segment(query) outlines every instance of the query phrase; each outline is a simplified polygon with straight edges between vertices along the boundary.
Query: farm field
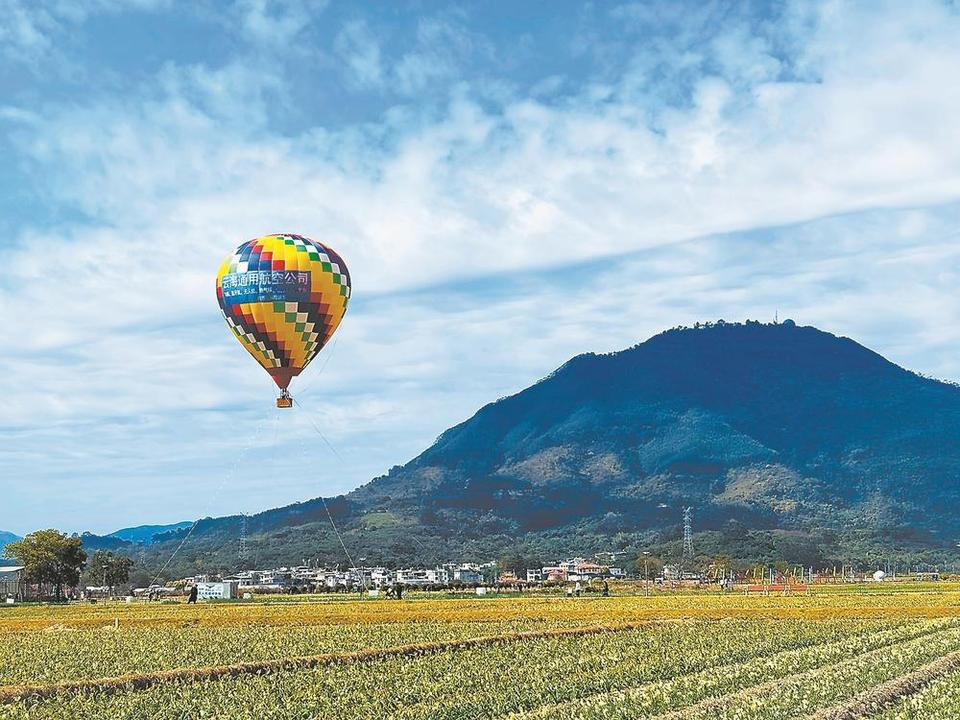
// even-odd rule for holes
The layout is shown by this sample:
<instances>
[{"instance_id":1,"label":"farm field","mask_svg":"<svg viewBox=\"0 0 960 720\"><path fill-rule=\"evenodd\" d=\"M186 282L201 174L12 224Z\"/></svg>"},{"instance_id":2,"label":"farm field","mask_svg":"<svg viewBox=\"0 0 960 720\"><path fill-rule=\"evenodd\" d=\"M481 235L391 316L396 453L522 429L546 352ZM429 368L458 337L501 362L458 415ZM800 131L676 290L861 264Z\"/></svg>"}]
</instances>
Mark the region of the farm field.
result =
<instances>
[{"instance_id":1,"label":"farm field","mask_svg":"<svg viewBox=\"0 0 960 720\"><path fill-rule=\"evenodd\" d=\"M319 597L191 606L154 603L0 608L0 718L313 718L317 717L478 718L852 718L960 718L960 587L944 584L938 587L840 588L808 594L760 595L689 593L571 598L550 595L441 598L415 594L405 601Z\"/></svg>"}]
</instances>

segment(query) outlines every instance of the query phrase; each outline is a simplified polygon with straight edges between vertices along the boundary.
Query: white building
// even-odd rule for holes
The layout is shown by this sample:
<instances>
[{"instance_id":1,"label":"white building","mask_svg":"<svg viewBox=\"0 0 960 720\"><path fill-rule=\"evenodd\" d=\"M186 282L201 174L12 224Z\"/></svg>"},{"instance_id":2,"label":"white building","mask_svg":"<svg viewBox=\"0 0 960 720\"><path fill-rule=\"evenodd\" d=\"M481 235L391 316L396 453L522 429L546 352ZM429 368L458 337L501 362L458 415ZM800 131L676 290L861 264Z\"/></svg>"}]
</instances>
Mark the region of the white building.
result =
<instances>
[{"instance_id":1,"label":"white building","mask_svg":"<svg viewBox=\"0 0 960 720\"><path fill-rule=\"evenodd\" d=\"M368 588L378 588L392 583L393 579L393 575L390 571L383 567L352 567L342 574L343 580L353 586L362 586Z\"/></svg>"},{"instance_id":2,"label":"white building","mask_svg":"<svg viewBox=\"0 0 960 720\"><path fill-rule=\"evenodd\" d=\"M296 567L290 568L290 578L293 583L299 585L315 582L317 571L314 569L307 566L298 566Z\"/></svg>"},{"instance_id":3,"label":"white building","mask_svg":"<svg viewBox=\"0 0 960 720\"><path fill-rule=\"evenodd\" d=\"M417 586L442 585L450 584L450 574L448 570L444 568L435 568L433 569L405 569L396 571L396 582L404 585Z\"/></svg>"},{"instance_id":4,"label":"white building","mask_svg":"<svg viewBox=\"0 0 960 720\"><path fill-rule=\"evenodd\" d=\"M382 567L371 568L370 577L371 585L374 587L383 587L391 584L395 581L394 572Z\"/></svg>"},{"instance_id":5,"label":"white building","mask_svg":"<svg viewBox=\"0 0 960 720\"><path fill-rule=\"evenodd\" d=\"M456 567L453 571L453 581L465 584L478 584L483 582L484 578L482 570L478 567L474 565L463 565Z\"/></svg>"},{"instance_id":6,"label":"white building","mask_svg":"<svg viewBox=\"0 0 960 720\"><path fill-rule=\"evenodd\" d=\"M239 582L235 581L222 581L218 582L209 582L197 583L197 595L199 599L205 599L209 600L216 599L235 599L238 595Z\"/></svg>"}]
</instances>

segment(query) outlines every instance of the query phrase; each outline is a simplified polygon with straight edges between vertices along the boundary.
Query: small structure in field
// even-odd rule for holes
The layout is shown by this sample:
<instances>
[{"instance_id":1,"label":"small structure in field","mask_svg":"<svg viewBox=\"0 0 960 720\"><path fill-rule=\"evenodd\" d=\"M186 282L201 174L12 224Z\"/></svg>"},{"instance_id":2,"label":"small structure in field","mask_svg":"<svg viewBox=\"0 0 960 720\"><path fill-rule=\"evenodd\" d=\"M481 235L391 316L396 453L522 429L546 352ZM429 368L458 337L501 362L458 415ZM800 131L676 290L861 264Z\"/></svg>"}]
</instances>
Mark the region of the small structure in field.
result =
<instances>
[{"instance_id":1,"label":"small structure in field","mask_svg":"<svg viewBox=\"0 0 960 720\"><path fill-rule=\"evenodd\" d=\"M239 581L222 581L220 582L205 582L197 583L197 598L210 600L233 599L238 597Z\"/></svg>"},{"instance_id":2,"label":"small structure in field","mask_svg":"<svg viewBox=\"0 0 960 720\"><path fill-rule=\"evenodd\" d=\"M0 565L0 599L5 600L23 600L25 595L24 567L16 565Z\"/></svg>"}]
</instances>

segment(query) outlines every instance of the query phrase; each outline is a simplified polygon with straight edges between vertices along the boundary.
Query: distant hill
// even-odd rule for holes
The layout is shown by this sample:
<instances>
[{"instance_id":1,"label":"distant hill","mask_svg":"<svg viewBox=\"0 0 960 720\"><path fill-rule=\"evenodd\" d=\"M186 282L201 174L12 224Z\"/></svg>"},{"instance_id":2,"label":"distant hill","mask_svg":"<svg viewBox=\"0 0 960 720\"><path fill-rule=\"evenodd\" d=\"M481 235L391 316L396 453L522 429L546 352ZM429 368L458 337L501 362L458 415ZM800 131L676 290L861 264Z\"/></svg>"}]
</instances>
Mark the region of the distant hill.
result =
<instances>
[{"instance_id":1,"label":"distant hill","mask_svg":"<svg viewBox=\"0 0 960 720\"><path fill-rule=\"evenodd\" d=\"M14 534L10 532L4 531L0 531L0 558L2 558L4 553L4 549L6 545L21 539L20 536Z\"/></svg>"},{"instance_id":2,"label":"distant hill","mask_svg":"<svg viewBox=\"0 0 960 720\"><path fill-rule=\"evenodd\" d=\"M682 507L692 506L700 564L722 554L740 562L785 560L816 565L851 562L874 565L895 557L902 562L952 563L960 528L956 511L960 474L960 388L906 371L854 341L793 323L719 323L669 330L621 353L577 356L531 388L483 407L472 418L448 430L418 458L327 504L352 554L372 562L406 563L519 554L532 562L574 552L618 550L631 557L646 549L666 559L678 555ZM312 557L345 562L319 499L258 514L247 521L254 562L293 562ZM223 568L238 566L239 517L202 520L172 568L195 566L196 560ZM167 552L185 531L175 531L155 547L159 556Z\"/></svg>"},{"instance_id":3,"label":"distant hill","mask_svg":"<svg viewBox=\"0 0 960 720\"><path fill-rule=\"evenodd\" d=\"M106 550L116 552L122 554L132 555L138 547L135 543L119 538L111 536L102 536L87 532L85 532L79 535L84 549L89 555L98 550Z\"/></svg>"},{"instance_id":4,"label":"distant hill","mask_svg":"<svg viewBox=\"0 0 960 720\"><path fill-rule=\"evenodd\" d=\"M111 533L107 537L117 538L125 541L134 543L151 544L154 540L155 536L189 527L192 523L188 521L164 525L144 525L121 529Z\"/></svg>"},{"instance_id":5,"label":"distant hill","mask_svg":"<svg viewBox=\"0 0 960 720\"><path fill-rule=\"evenodd\" d=\"M80 534L84 549L89 553L102 549L131 554L136 545L132 542L119 537L109 536L100 536L87 532ZM6 545L20 539L17 535L8 532L0 531L0 557L3 557L3 550Z\"/></svg>"}]
</instances>

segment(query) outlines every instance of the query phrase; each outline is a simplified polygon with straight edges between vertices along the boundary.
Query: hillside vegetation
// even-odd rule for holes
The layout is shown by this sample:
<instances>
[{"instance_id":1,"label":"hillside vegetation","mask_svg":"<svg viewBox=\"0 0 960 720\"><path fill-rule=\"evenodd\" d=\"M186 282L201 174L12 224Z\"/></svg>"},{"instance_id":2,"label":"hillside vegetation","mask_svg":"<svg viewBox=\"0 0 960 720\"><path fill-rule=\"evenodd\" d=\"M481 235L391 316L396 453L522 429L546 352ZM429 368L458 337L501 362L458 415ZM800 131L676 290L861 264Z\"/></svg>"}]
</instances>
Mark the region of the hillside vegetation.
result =
<instances>
[{"instance_id":1,"label":"hillside vegetation","mask_svg":"<svg viewBox=\"0 0 960 720\"><path fill-rule=\"evenodd\" d=\"M393 565L509 556L532 563L566 554L620 549L633 556L645 549L666 560L678 553L682 507L693 507L697 549L703 563L720 554L740 563L784 560L819 566L849 562L871 565L889 560L941 563L951 561L960 523L955 512L960 464L960 388L906 371L854 341L791 323L719 323L669 330L620 353L577 356L533 387L483 407L472 418L446 432L420 456L342 497L326 501L353 555ZM345 562L320 499L261 513L248 520L253 563L299 562L303 557ZM173 568L236 568L239 517L202 520ZM155 536L149 553L167 554L186 529Z\"/></svg>"}]
</instances>

